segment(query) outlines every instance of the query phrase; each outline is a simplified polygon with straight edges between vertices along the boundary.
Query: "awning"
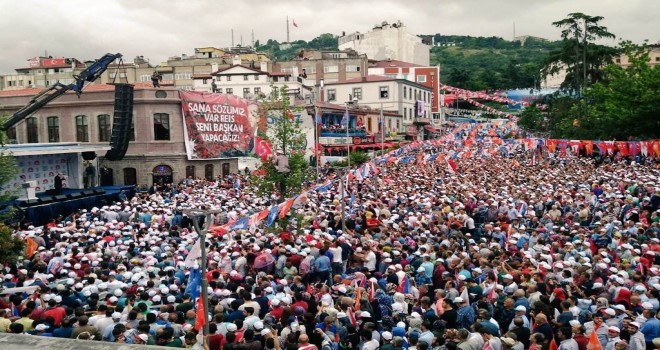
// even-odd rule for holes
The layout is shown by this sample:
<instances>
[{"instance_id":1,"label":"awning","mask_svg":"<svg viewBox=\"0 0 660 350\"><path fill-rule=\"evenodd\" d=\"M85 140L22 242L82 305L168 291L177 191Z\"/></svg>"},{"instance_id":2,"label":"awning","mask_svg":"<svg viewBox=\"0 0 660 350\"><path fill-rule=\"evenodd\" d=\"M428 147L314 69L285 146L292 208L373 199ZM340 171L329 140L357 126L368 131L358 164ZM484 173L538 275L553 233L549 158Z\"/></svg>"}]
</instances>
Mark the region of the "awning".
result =
<instances>
[{"instance_id":1,"label":"awning","mask_svg":"<svg viewBox=\"0 0 660 350\"><path fill-rule=\"evenodd\" d=\"M18 157L23 156L43 155L54 154L79 153L86 152L104 152L111 149L111 145L94 145L83 143L47 143L33 144L30 143L26 144L18 144L4 145L0 150L2 152L6 155L10 155Z\"/></svg>"}]
</instances>

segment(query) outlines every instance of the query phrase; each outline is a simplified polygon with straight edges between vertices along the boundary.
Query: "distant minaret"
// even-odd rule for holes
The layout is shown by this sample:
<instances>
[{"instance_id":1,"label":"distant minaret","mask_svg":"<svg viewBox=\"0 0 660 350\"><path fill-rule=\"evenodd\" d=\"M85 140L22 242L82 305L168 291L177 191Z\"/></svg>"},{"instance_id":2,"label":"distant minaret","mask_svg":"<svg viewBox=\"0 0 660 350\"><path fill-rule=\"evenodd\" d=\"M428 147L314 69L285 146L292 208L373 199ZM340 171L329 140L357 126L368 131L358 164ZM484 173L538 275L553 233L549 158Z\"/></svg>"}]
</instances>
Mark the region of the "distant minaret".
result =
<instances>
[{"instance_id":1,"label":"distant minaret","mask_svg":"<svg viewBox=\"0 0 660 350\"><path fill-rule=\"evenodd\" d=\"M234 47L234 32L232 28L231 31L231 47Z\"/></svg>"},{"instance_id":2,"label":"distant minaret","mask_svg":"<svg viewBox=\"0 0 660 350\"><path fill-rule=\"evenodd\" d=\"M286 25L287 43L290 43L290 39L289 24L289 20L287 15Z\"/></svg>"},{"instance_id":3,"label":"distant minaret","mask_svg":"<svg viewBox=\"0 0 660 350\"><path fill-rule=\"evenodd\" d=\"M240 38L240 45L243 46L243 38L241 33Z\"/></svg>"},{"instance_id":4,"label":"distant minaret","mask_svg":"<svg viewBox=\"0 0 660 350\"><path fill-rule=\"evenodd\" d=\"M253 29L251 32L251 46L254 47L255 47L254 31Z\"/></svg>"},{"instance_id":5,"label":"distant minaret","mask_svg":"<svg viewBox=\"0 0 660 350\"><path fill-rule=\"evenodd\" d=\"M515 21L513 23L513 41L515 41L516 36L516 32Z\"/></svg>"}]
</instances>

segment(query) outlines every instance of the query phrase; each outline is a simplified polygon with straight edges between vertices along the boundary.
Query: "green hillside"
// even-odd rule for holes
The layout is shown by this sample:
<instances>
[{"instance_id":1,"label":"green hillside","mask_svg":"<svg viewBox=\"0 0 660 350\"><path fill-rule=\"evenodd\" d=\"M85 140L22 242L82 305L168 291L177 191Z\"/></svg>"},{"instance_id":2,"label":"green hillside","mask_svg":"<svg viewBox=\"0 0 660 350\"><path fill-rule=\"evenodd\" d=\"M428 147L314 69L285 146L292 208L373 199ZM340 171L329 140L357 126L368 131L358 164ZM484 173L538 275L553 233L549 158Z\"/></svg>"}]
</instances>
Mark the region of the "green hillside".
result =
<instances>
[{"instance_id":1,"label":"green hillside","mask_svg":"<svg viewBox=\"0 0 660 350\"><path fill-rule=\"evenodd\" d=\"M473 90L507 89L514 88L531 88L539 84L539 72L542 63L547 57L549 52L560 47L561 41L547 41L535 38L528 38L522 47L519 41L514 42L495 37L450 36L437 34L433 35L421 35L422 38L430 42L432 39L438 46L431 47L431 65L441 65L441 82L458 87ZM329 33L325 33L308 42L303 40L292 42L289 48L281 49L281 44L275 40L270 39L264 44L256 43L256 50L269 54L272 60L278 61L291 60L301 49L337 50L337 37Z\"/></svg>"}]
</instances>

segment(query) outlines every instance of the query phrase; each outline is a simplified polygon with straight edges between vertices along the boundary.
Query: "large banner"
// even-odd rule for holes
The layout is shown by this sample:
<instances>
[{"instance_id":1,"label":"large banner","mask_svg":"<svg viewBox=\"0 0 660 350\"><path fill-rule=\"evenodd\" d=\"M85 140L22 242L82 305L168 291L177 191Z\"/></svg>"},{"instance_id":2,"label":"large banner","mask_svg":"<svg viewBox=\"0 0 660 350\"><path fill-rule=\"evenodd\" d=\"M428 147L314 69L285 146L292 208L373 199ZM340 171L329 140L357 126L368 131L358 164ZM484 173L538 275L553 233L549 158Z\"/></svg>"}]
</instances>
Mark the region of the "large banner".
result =
<instances>
[{"instance_id":1,"label":"large banner","mask_svg":"<svg viewBox=\"0 0 660 350\"><path fill-rule=\"evenodd\" d=\"M250 101L233 95L208 93L192 91L180 91L184 124L184 133L187 156L189 160L226 158L247 156L253 149L258 118L252 109Z\"/></svg>"}]
</instances>

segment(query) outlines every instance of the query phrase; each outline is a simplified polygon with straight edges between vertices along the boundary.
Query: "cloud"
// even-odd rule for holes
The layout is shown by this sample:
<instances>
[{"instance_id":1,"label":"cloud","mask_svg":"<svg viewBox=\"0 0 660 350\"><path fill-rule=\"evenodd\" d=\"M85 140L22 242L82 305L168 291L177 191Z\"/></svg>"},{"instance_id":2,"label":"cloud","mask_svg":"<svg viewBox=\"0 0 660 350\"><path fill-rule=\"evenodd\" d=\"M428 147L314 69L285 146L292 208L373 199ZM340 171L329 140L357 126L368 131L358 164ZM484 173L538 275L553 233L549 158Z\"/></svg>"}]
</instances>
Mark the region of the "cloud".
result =
<instances>
[{"instance_id":1,"label":"cloud","mask_svg":"<svg viewBox=\"0 0 660 350\"><path fill-rule=\"evenodd\" d=\"M532 35L553 39L559 39L559 31L550 24L572 12L582 12L605 17L603 24L619 37L639 42L645 39L655 42L659 39L655 14L660 13L660 1L629 0L623 3L617 0L552 0L540 1L518 0L333 0L245 0L237 2L218 0L139 0L116 0L94 1L77 0L55 1L23 0L0 0L3 15L0 24L0 46L4 48L0 61L0 73L10 73L15 68L26 66L28 58L45 54L83 59L95 59L108 52L121 52L127 60L142 54L156 64L170 56L193 53L193 48L207 46L226 47L231 45L231 30L234 29L234 43L250 44L252 29L257 40L275 39L281 42L286 41L286 17L297 22L298 27L290 27L291 40L309 40L323 33L366 32L382 21L393 22L399 20L405 24L411 32L418 34L456 34L460 35L512 37L514 20L517 35Z\"/></svg>"}]
</instances>

